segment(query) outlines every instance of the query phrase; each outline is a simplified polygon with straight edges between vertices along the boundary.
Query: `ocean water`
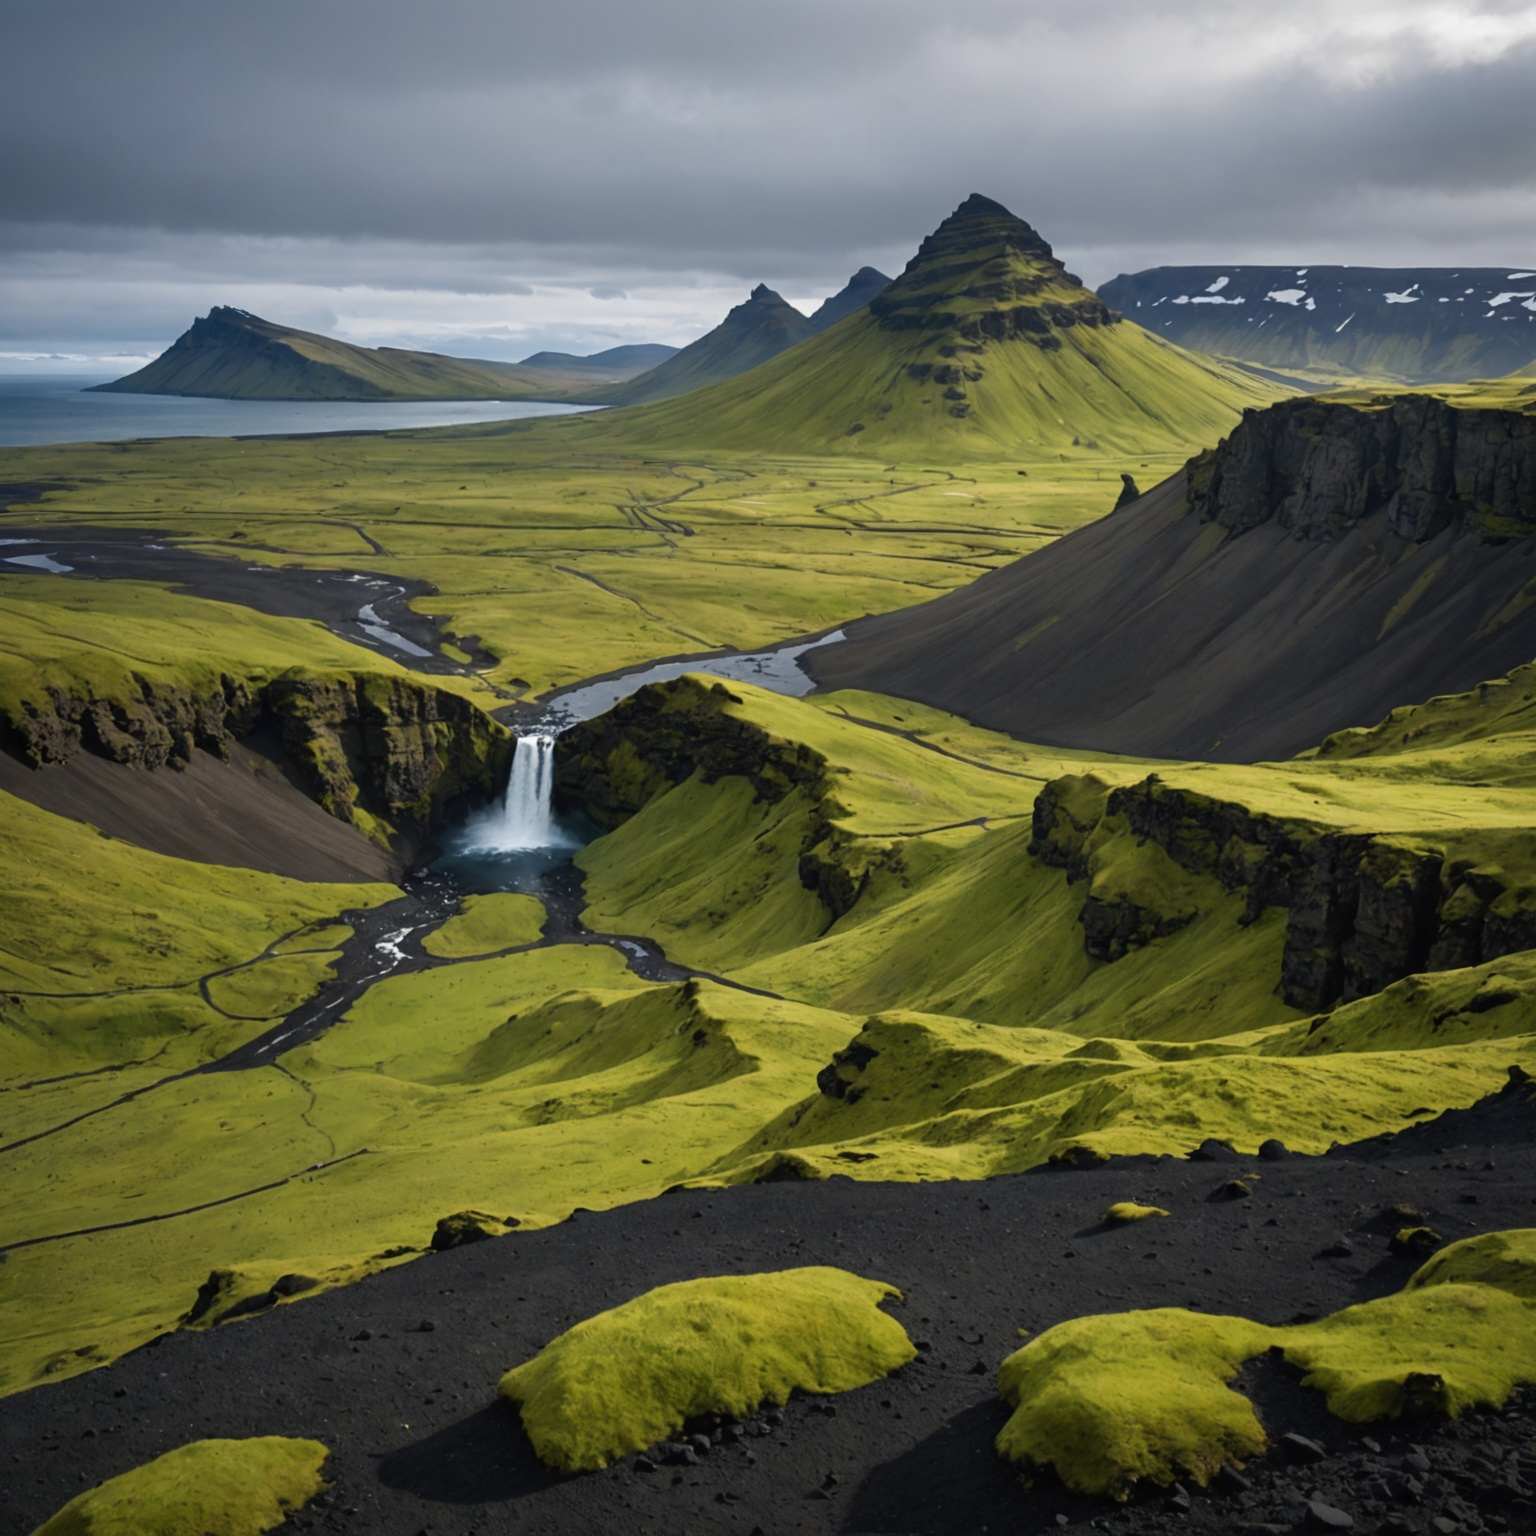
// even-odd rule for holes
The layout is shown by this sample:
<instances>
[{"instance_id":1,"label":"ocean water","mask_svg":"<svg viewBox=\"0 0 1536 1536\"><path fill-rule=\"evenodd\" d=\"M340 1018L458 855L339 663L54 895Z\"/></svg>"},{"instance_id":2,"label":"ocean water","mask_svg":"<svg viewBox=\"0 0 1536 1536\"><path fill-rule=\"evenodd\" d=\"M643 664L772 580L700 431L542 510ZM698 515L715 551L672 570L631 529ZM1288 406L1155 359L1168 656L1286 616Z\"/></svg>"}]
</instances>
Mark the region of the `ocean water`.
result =
<instances>
[{"instance_id":1,"label":"ocean water","mask_svg":"<svg viewBox=\"0 0 1536 1536\"><path fill-rule=\"evenodd\" d=\"M453 401L361 403L234 401L200 398L92 393L88 386L107 381L110 375L55 377L0 375L0 446L119 441L144 437L181 436L226 436L396 429L484 422L570 413L583 407L541 402Z\"/></svg>"}]
</instances>

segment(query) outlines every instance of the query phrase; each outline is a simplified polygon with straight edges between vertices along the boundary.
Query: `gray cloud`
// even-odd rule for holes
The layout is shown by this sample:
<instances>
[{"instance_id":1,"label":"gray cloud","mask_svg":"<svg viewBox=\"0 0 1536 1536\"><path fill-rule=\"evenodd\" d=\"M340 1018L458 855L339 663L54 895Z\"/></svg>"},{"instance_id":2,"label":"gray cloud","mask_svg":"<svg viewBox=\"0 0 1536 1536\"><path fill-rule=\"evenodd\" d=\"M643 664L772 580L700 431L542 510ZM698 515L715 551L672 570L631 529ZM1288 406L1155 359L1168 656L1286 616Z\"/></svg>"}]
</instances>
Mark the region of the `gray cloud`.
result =
<instances>
[{"instance_id":1,"label":"gray cloud","mask_svg":"<svg viewBox=\"0 0 1536 1536\"><path fill-rule=\"evenodd\" d=\"M1536 207L1530 102L1536 98L1536 5L1465 0L1298 0L1262 11L1243 0L1080 0L1072 7L974 0L961 11L920 0L775 0L749 8L707 0L438 0L265 0L53 0L7 17L7 87L1 94L0 337L169 339L206 291L253 290L292 300L296 324L399 325L396 335L491 334L490 296L519 336L615 335L573 299L550 306L550 286L595 299L622 292L659 340L712 323L717 299L760 278L804 297L827 292L863 261L899 266L924 232L970 189L990 192L1035 222L1087 279L1163 260L1529 263ZM364 294L427 294L415 315Z\"/></svg>"}]
</instances>

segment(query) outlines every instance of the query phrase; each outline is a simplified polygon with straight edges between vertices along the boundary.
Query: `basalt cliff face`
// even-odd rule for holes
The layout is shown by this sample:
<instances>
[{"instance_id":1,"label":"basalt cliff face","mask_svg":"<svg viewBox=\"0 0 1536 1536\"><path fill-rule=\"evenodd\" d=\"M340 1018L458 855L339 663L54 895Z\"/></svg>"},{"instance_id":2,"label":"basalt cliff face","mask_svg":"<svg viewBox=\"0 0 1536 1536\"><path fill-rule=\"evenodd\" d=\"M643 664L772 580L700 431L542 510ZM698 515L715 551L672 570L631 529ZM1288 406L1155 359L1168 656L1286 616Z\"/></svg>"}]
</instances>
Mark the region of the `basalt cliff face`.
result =
<instances>
[{"instance_id":1,"label":"basalt cliff face","mask_svg":"<svg viewBox=\"0 0 1536 1536\"><path fill-rule=\"evenodd\" d=\"M1044 787L1034 808L1031 852L1044 863L1064 869L1073 885L1086 883L1079 918L1087 954L1110 961L1175 929L1183 914L1096 892L1093 876L1093 847L1111 836L1125 835L1155 847L1187 873L1214 878L1224 890L1244 897L1243 923L1252 923L1271 907L1287 912L1278 992L1292 1006L1315 1011L1374 993L1411 974L1468 967L1536 946L1536 891L1498 867L1451 857L1416 840L1332 831L1165 783L1153 774L1140 783L1112 790L1090 776L1069 776Z\"/></svg>"},{"instance_id":2,"label":"basalt cliff face","mask_svg":"<svg viewBox=\"0 0 1536 1536\"><path fill-rule=\"evenodd\" d=\"M198 750L224 758L235 743L251 741L280 759L292 779L331 814L371 832L393 833L413 843L451 819L456 811L499 790L506 776L510 739L502 727L456 694L408 678L377 675L288 672L261 682L224 675L219 690L196 692L140 678L134 695L105 697L51 690L48 708L29 703L0 714L0 746L39 770L85 752L143 770L173 770L187 764Z\"/></svg>"},{"instance_id":3,"label":"basalt cliff face","mask_svg":"<svg viewBox=\"0 0 1536 1536\"><path fill-rule=\"evenodd\" d=\"M1372 408L1301 399L1247 414L1220 446L1194 458L1182 473L1088 528L921 607L859 622L844 643L808 655L807 667L825 686L866 688L922 700L1027 739L1114 752L1235 762L1289 756L1344 728L1374 724L1397 705L1467 689L1536 655L1536 418L1517 412L1457 408L1430 397L1403 397Z\"/></svg>"},{"instance_id":4,"label":"basalt cliff face","mask_svg":"<svg viewBox=\"0 0 1536 1536\"><path fill-rule=\"evenodd\" d=\"M1237 535L1270 522L1299 539L1335 540L1378 513L1392 536L1419 544L1445 531L1473 533L1486 541L1536 534L1536 417L1505 411L1454 408L1432 396L1404 396L1375 411L1307 398L1248 414L1220 447L1194 459L1187 469L1190 512Z\"/></svg>"}]
</instances>

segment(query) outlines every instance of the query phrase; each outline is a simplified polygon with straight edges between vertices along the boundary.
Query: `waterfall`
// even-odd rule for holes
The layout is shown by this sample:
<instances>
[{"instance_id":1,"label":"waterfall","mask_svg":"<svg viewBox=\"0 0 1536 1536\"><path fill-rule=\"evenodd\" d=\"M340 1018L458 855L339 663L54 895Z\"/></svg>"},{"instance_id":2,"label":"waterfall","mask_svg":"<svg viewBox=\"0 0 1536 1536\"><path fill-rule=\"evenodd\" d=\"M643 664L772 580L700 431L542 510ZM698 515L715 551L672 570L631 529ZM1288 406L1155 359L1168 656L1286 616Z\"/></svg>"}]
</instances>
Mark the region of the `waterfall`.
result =
<instances>
[{"instance_id":1,"label":"waterfall","mask_svg":"<svg viewBox=\"0 0 1536 1536\"><path fill-rule=\"evenodd\" d=\"M554 772L555 737L551 735L520 736L516 743L512 765L502 804L497 843L507 849L550 847L564 841L555 825L551 808Z\"/></svg>"},{"instance_id":2,"label":"waterfall","mask_svg":"<svg viewBox=\"0 0 1536 1536\"><path fill-rule=\"evenodd\" d=\"M580 846L580 840L558 822L552 809L556 736L550 733L518 737L503 799L471 819L458 839L460 851L472 854L495 855Z\"/></svg>"}]
</instances>

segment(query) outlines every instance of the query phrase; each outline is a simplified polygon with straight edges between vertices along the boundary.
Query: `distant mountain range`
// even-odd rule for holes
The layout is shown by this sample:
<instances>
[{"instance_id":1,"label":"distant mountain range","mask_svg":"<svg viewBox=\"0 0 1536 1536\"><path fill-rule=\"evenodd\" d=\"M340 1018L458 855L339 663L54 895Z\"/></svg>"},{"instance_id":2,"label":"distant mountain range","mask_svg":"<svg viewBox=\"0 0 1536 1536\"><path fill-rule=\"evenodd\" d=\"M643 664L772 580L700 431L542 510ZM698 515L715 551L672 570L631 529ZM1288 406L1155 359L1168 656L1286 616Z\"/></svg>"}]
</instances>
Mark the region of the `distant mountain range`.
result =
<instances>
[{"instance_id":1,"label":"distant mountain range","mask_svg":"<svg viewBox=\"0 0 1536 1536\"><path fill-rule=\"evenodd\" d=\"M677 353L678 348L662 344L629 344L613 347L593 354L581 355L551 351L541 351L521 360L517 366L567 373L592 372L608 377L627 377L652 369Z\"/></svg>"},{"instance_id":2,"label":"distant mountain range","mask_svg":"<svg viewBox=\"0 0 1536 1536\"><path fill-rule=\"evenodd\" d=\"M144 368L98 388L105 391L239 399L296 400L555 399L593 386L595 371L590 359L568 370L389 348L366 348L268 321L241 309L219 306L197 320L172 346ZM625 377L618 367L608 377Z\"/></svg>"},{"instance_id":3,"label":"distant mountain range","mask_svg":"<svg viewBox=\"0 0 1536 1536\"><path fill-rule=\"evenodd\" d=\"M824 301L809 319L766 285L758 285L744 302L734 307L719 325L647 373L618 386L598 389L585 398L608 405L634 405L672 398L741 375L822 332L865 306L892 281L874 268L864 267L836 294Z\"/></svg>"},{"instance_id":4,"label":"distant mountain range","mask_svg":"<svg viewBox=\"0 0 1536 1536\"><path fill-rule=\"evenodd\" d=\"M1536 268L1376 268L1329 266L1202 266L1156 268L1115 278L1098 289L1103 301L1129 318L1181 345L1282 370L1291 368L1412 382L1445 382L1504 375L1530 365L1536 357Z\"/></svg>"},{"instance_id":5,"label":"distant mountain range","mask_svg":"<svg viewBox=\"0 0 1536 1536\"><path fill-rule=\"evenodd\" d=\"M810 317L810 324L814 332L823 331L867 305L892 282L891 278L874 268L865 265L855 273L841 290L824 301Z\"/></svg>"},{"instance_id":6,"label":"distant mountain range","mask_svg":"<svg viewBox=\"0 0 1536 1536\"><path fill-rule=\"evenodd\" d=\"M1243 408L1276 400L1284 389L1254 371L1189 352L1121 318L1066 270L1032 226L988 198L973 194L925 240L903 274L824 331L762 287L713 332L648 374L606 394L616 404L645 400L662 381L671 395L694 391L606 421L583 420L582 436L684 441L750 449L793 444L797 449L892 455L941 451L1005 456L1083 448L1145 449L1209 443L1234 427ZM739 376L711 383L722 372L736 373L754 347L769 359ZM848 287L870 286L862 273Z\"/></svg>"},{"instance_id":7,"label":"distant mountain range","mask_svg":"<svg viewBox=\"0 0 1536 1536\"><path fill-rule=\"evenodd\" d=\"M541 350L516 364L389 348L366 348L272 322L235 307L215 306L147 367L98 388L106 391L229 398L298 400L525 399L620 405L664 399L734 376L823 331L868 303L891 280L865 266L808 318L763 284L711 331L683 349L659 344L623 345L586 355Z\"/></svg>"}]
</instances>

